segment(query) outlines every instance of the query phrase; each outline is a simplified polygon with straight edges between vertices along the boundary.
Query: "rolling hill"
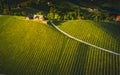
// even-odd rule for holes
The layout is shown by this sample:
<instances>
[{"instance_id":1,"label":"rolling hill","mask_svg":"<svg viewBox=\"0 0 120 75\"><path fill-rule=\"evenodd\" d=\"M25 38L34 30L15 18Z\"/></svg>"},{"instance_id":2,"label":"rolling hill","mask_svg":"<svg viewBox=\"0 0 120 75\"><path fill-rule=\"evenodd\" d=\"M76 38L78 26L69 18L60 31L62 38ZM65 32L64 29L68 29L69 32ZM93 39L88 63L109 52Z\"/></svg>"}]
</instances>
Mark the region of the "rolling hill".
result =
<instances>
[{"instance_id":1,"label":"rolling hill","mask_svg":"<svg viewBox=\"0 0 120 75\"><path fill-rule=\"evenodd\" d=\"M100 47L101 47L114 51L118 53L120 53L120 38L119 40L120 36L120 25L115 23L103 22L99 23L101 22L96 22L88 20L75 20L71 21L67 21L63 23L58 26L60 28L64 31L73 36L87 42L91 43Z\"/></svg>"},{"instance_id":2,"label":"rolling hill","mask_svg":"<svg viewBox=\"0 0 120 75\"><path fill-rule=\"evenodd\" d=\"M26 20L22 17L14 16L0 16L0 72L1 74L10 75L118 75L120 74L119 69L120 71L120 57L103 51L97 49L87 45L81 43L69 38L61 33L53 27L50 25L43 24L38 22L35 22L30 20ZM104 38L109 38L114 42L113 38L109 35L106 33ZM64 26L68 25L66 21L64 24L66 23L66 25L61 25L60 28L64 30ZM76 21L71 21L72 23L76 25ZM97 29L103 33L99 27L99 25ZM66 30L70 28L71 27L67 26ZM95 26L93 24L93 28L96 28ZM89 30L90 33L93 30ZM83 23L88 23L87 21ZM87 36L83 35L81 35L85 37ZM114 46L117 46L117 42L116 45ZM89 40L86 38L85 38L85 39ZM94 34L93 32L92 35Z\"/></svg>"}]
</instances>

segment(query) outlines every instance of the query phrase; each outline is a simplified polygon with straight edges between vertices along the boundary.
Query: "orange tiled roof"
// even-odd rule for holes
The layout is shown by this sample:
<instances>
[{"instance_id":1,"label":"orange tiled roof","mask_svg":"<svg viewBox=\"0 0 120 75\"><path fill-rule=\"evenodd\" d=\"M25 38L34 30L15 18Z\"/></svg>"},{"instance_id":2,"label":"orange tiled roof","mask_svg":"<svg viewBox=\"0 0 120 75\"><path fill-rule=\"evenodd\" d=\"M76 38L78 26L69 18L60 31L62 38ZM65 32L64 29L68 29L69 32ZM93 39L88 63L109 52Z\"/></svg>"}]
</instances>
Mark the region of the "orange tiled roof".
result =
<instances>
[{"instance_id":1,"label":"orange tiled roof","mask_svg":"<svg viewBox=\"0 0 120 75\"><path fill-rule=\"evenodd\" d=\"M120 19L120 16L118 16L116 17Z\"/></svg>"},{"instance_id":2,"label":"orange tiled roof","mask_svg":"<svg viewBox=\"0 0 120 75\"><path fill-rule=\"evenodd\" d=\"M117 16L116 19L116 21L120 21L120 16Z\"/></svg>"}]
</instances>

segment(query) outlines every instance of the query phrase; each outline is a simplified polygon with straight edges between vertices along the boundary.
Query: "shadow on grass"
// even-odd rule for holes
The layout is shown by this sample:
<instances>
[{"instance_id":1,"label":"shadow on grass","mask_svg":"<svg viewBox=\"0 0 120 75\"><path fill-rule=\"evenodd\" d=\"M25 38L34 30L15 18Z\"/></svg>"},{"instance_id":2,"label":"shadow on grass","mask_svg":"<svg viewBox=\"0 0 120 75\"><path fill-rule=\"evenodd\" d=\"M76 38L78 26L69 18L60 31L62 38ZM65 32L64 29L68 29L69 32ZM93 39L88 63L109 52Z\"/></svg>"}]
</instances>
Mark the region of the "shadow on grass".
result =
<instances>
[{"instance_id":1,"label":"shadow on grass","mask_svg":"<svg viewBox=\"0 0 120 75\"><path fill-rule=\"evenodd\" d=\"M102 29L103 29L114 38L120 41L120 38L119 40L120 36L120 24L116 23L103 22L101 24Z\"/></svg>"},{"instance_id":2,"label":"shadow on grass","mask_svg":"<svg viewBox=\"0 0 120 75\"><path fill-rule=\"evenodd\" d=\"M88 54L89 50L89 46L82 43L80 43L79 42L78 47L74 55L74 60L71 71L71 75L85 75L85 70L87 65L85 64L87 64Z\"/></svg>"},{"instance_id":3,"label":"shadow on grass","mask_svg":"<svg viewBox=\"0 0 120 75\"><path fill-rule=\"evenodd\" d=\"M120 43L120 23L117 23L113 22L115 23L110 22L112 23L106 22L102 22L100 26L101 26L101 27L106 33L107 31L107 35L108 34L116 40L119 45ZM119 51L120 50L116 51L119 52Z\"/></svg>"}]
</instances>

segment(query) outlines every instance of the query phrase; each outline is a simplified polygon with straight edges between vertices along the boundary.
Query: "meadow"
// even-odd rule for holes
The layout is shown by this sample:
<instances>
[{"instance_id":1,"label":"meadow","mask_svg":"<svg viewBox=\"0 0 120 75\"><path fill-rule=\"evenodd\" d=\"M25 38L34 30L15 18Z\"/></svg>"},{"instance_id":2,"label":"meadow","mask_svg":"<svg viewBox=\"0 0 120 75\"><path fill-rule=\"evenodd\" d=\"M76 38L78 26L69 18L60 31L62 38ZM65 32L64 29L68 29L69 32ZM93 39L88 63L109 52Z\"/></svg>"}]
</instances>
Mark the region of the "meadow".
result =
<instances>
[{"instance_id":1,"label":"meadow","mask_svg":"<svg viewBox=\"0 0 120 75\"><path fill-rule=\"evenodd\" d=\"M11 75L119 75L120 73L120 56L117 56L113 54L105 52L100 50L84 44L76 41L68 37L61 33L52 26L48 24L48 25L37 22L32 21L30 20L26 20L22 17L14 16L0 16L0 74ZM90 23L90 26L83 25L75 21L69 21L69 25L67 24L68 22L61 23L61 25L58 25L60 28L72 35L80 39L82 39L88 42L98 45L102 47L105 46L104 48L107 48L111 50L116 50L116 52L120 52L120 47L117 46L120 45L119 40L116 36L120 36L119 32L116 27L115 30L111 30L110 29L109 34L101 31L106 27L97 26L91 25L91 20L90 22L86 21L87 22L83 21L85 23ZM111 34L114 33L114 31L116 33L114 37L113 38ZM99 41L95 41L98 40L92 37L97 37ZM77 29L79 24L82 25L78 27L81 29ZM97 34L97 32L101 32L101 34ZM98 30L98 31L94 30L94 28ZM105 42L104 38L105 39L107 40ZM76 30L72 29L76 28ZM92 26L94 27L89 28ZM73 25L75 26L70 26ZM112 45L113 47L110 46Z\"/></svg>"}]
</instances>

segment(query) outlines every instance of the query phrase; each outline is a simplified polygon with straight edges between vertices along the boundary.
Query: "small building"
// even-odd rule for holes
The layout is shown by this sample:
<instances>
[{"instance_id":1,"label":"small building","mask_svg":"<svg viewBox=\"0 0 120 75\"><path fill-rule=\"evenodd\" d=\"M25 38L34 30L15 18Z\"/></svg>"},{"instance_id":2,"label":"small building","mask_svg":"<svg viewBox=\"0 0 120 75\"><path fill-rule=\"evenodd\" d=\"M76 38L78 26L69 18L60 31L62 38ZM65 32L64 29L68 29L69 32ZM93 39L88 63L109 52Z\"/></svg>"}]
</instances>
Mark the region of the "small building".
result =
<instances>
[{"instance_id":1,"label":"small building","mask_svg":"<svg viewBox=\"0 0 120 75\"><path fill-rule=\"evenodd\" d=\"M44 15L33 15L31 14L27 16L26 19L27 20L31 19L36 20L40 20L41 21L45 20Z\"/></svg>"},{"instance_id":2,"label":"small building","mask_svg":"<svg viewBox=\"0 0 120 75\"><path fill-rule=\"evenodd\" d=\"M120 15L116 17L116 21L119 22L120 22Z\"/></svg>"},{"instance_id":3,"label":"small building","mask_svg":"<svg viewBox=\"0 0 120 75\"><path fill-rule=\"evenodd\" d=\"M43 16L45 15L31 15L33 14L26 16L25 19L27 20L31 20L43 23L45 24L49 24L50 23L49 20L48 20Z\"/></svg>"},{"instance_id":4,"label":"small building","mask_svg":"<svg viewBox=\"0 0 120 75\"><path fill-rule=\"evenodd\" d=\"M44 15L34 15L33 19L36 20L38 20L43 21L44 19Z\"/></svg>"}]
</instances>

